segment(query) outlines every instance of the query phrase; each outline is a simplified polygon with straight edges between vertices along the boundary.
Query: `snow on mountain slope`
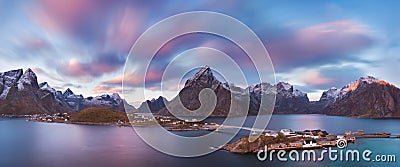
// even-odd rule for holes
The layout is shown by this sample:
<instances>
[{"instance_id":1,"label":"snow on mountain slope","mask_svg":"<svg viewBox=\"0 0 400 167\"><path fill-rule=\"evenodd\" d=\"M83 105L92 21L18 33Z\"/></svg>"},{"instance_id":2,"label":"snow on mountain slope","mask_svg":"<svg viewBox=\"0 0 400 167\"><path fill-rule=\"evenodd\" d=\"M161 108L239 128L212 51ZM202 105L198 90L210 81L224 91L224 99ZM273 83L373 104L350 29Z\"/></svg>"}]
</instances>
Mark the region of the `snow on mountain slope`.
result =
<instances>
[{"instance_id":1,"label":"snow on mountain slope","mask_svg":"<svg viewBox=\"0 0 400 167\"><path fill-rule=\"evenodd\" d=\"M4 72L5 73L0 73L0 100L2 100L6 98L10 90L10 89L15 82L20 78L23 72L22 68L17 70L15 70Z\"/></svg>"},{"instance_id":2,"label":"snow on mountain slope","mask_svg":"<svg viewBox=\"0 0 400 167\"><path fill-rule=\"evenodd\" d=\"M25 71L25 72L20 78L17 82L18 86L18 91L22 91L25 87L25 85L30 85L35 84L32 82L36 82L37 78L36 74L29 68Z\"/></svg>"}]
</instances>

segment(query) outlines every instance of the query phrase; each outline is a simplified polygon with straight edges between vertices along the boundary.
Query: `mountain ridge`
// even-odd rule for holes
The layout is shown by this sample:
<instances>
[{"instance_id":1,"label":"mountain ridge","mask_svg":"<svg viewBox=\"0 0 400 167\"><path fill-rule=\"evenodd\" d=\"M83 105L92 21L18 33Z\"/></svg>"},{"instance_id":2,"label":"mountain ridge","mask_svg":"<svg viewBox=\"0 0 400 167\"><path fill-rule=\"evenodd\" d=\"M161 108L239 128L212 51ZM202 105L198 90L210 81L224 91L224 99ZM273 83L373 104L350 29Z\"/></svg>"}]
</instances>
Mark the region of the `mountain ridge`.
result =
<instances>
[{"instance_id":1,"label":"mountain ridge","mask_svg":"<svg viewBox=\"0 0 400 167\"><path fill-rule=\"evenodd\" d=\"M21 69L8 71L0 74L0 114L19 115L44 113L51 114L49 113L68 112L76 112L90 107L105 108L109 108L121 111L125 111L124 104L130 107L120 96L115 94L111 95L103 95L92 97L87 97L85 98L81 95L76 95L68 87L63 93L54 89L47 82L39 83L38 84L36 75L29 67L25 72Z\"/></svg>"},{"instance_id":2,"label":"mountain ridge","mask_svg":"<svg viewBox=\"0 0 400 167\"><path fill-rule=\"evenodd\" d=\"M216 108L210 112L211 116L227 116L230 110L232 96L236 106L233 106L235 113L240 115L240 110L245 110L251 115L256 115L260 109L261 99L262 95L276 95L273 114L324 114L328 115L373 118L400 118L400 89L394 85L382 80L377 79L371 76L364 76L346 85L339 89L334 87L324 91L318 101L310 101L306 93L294 88L294 86L286 82L279 82L274 85L266 82L250 85L245 88L236 87L233 83L222 83L214 76L210 67L204 66L192 77L186 81L184 86L177 96L170 101L160 95L157 99L147 100L137 109L130 105L116 93L112 94L106 94L93 97L85 97L76 94L69 88L62 92L53 88L46 82L38 83L36 74L30 69L26 69L25 73L22 69L12 70L0 73L0 114L13 114L17 115L41 113L48 113L74 111L80 111L84 109L92 107L99 108L109 108L114 110L125 111L125 107L138 112L148 109L153 113L161 115L172 115L167 109L179 106L177 102L181 101L184 107L189 110L187 114L185 110L180 111L182 115L193 114L189 112L197 109L201 106L198 94L205 88L212 90L216 96ZM248 95L248 109L242 108L245 100Z\"/></svg>"},{"instance_id":3,"label":"mountain ridge","mask_svg":"<svg viewBox=\"0 0 400 167\"><path fill-rule=\"evenodd\" d=\"M183 98L183 103L186 108L190 110L194 110L201 106L197 97L201 89L208 88L214 90L218 97L227 100L228 94L237 94L250 93L250 104L248 112L251 115L257 114L260 103L261 95L275 93L276 97L274 109L274 114L321 114L343 116L373 118L400 118L400 89L394 85L382 80L377 79L371 76L367 76L361 77L357 80L346 85L339 89L333 87L323 92L318 101L310 101L306 93L301 92L300 90L294 89L293 85L285 82L279 82L274 85L267 83L260 83L251 85L244 89L227 83L222 83L213 77L211 69L207 66L205 66L191 78L186 81L185 86L174 99L178 97ZM227 116L227 111L226 106L228 102L224 104L218 102L222 100L217 100L217 108L226 108L218 114L213 113L212 116ZM385 97L366 100L362 100L358 103L356 98L362 95L357 95L359 91L364 92L363 96L378 97L383 96ZM163 115L171 115L166 108L162 108L158 114ZM221 91L229 91L222 95L218 94ZM189 87L198 86L189 90L191 91L185 91ZM351 112L348 108L352 108L356 112ZM219 92L216 88L223 88ZM340 107L344 105L347 107ZM380 86L380 88L375 87Z\"/></svg>"}]
</instances>

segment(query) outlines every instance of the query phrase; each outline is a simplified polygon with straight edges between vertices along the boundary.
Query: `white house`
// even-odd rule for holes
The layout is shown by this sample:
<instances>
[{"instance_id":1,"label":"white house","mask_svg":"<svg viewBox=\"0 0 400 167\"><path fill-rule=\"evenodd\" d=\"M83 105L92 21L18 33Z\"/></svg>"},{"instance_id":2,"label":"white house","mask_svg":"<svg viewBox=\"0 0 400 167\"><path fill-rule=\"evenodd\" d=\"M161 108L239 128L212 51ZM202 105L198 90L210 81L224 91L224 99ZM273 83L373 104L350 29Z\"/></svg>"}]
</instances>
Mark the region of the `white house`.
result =
<instances>
[{"instance_id":1,"label":"white house","mask_svg":"<svg viewBox=\"0 0 400 167\"><path fill-rule=\"evenodd\" d=\"M294 136L297 134L293 133L295 132L290 129L281 129L280 132L284 134L286 136Z\"/></svg>"}]
</instances>

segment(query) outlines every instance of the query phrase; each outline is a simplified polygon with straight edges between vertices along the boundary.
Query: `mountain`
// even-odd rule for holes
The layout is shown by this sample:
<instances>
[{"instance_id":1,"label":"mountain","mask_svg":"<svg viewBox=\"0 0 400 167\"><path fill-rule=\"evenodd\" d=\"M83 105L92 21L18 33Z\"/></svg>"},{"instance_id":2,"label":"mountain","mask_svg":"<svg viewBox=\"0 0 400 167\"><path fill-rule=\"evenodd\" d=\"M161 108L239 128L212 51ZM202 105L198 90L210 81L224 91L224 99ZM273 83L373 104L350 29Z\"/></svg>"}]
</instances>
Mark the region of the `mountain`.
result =
<instances>
[{"instance_id":1,"label":"mountain","mask_svg":"<svg viewBox=\"0 0 400 167\"><path fill-rule=\"evenodd\" d=\"M109 108L121 111L125 111L124 104L128 104L117 94L96 96L97 97L89 97L85 98L81 95L76 95L69 88L63 93L54 89L46 82L38 84L36 74L31 69L27 69L24 74L22 69L0 73L0 114L20 115L42 113L52 113L72 111L79 111L89 107L104 108Z\"/></svg>"},{"instance_id":2,"label":"mountain","mask_svg":"<svg viewBox=\"0 0 400 167\"><path fill-rule=\"evenodd\" d=\"M400 89L393 85L382 80L380 80L370 76L366 76L359 79L343 87L340 91L336 91L332 98L333 102L323 109L322 108L322 113L329 115L342 116L358 117L375 118L400 118Z\"/></svg>"},{"instance_id":3,"label":"mountain","mask_svg":"<svg viewBox=\"0 0 400 167\"><path fill-rule=\"evenodd\" d=\"M14 70L2 73L0 73L0 100L4 100L8 94L11 88L11 87L15 86L15 85L18 80L22 75L23 73L22 69L18 69L20 70Z\"/></svg>"},{"instance_id":4,"label":"mountain","mask_svg":"<svg viewBox=\"0 0 400 167\"><path fill-rule=\"evenodd\" d=\"M120 97L118 93L114 93L111 95L106 94L94 97L88 97L83 99L82 104L83 108L95 107L96 108L109 108L115 110L121 111L125 111L124 106L125 101Z\"/></svg>"},{"instance_id":5,"label":"mountain","mask_svg":"<svg viewBox=\"0 0 400 167\"><path fill-rule=\"evenodd\" d=\"M67 88L62 95L62 99L64 99L67 103L68 107L72 109L74 111L79 111L85 108L82 104L84 99L85 98L81 95L78 95L74 94L74 93L71 89Z\"/></svg>"},{"instance_id":6,"label":"mountain","mask_svg":"<svg viewBox=\"0 0 400 167\"><path fill-rule=\"evenodd\" d=\"M209 66L204 66L191 78L186 81L184 88L180 91L178 96L169 101L162 97L155 99L145 101L137 110L142 111L149 106L150 112L162 115L171 115L168 109L174 110L174 114L185 116L196 116L195 110L201 110L204 115L219 116L227 116L231 108L232 110L232 115L243 115L247 112L251 115L258 114L261 102L261 97L269 97L276 96L274 111L275 114L307 114L314 113L341 116L376 118L400 118L400 89L393 85L382 80L369 76L363 77L345 86L340 89L332 88L322 93L321 98L317 101L310 102L306 94L296 89L290 83L280 82L275 85L267 83L262 83L251 85L244 89L236 86L233 84L223 83L217 80ZM92 97L84 97L75 93L69 88L63 92L55 90L46 82L38 84L36 74L30 69L24 70L20 69L0 73L0 114L20 115L42 113L51 113L73 111L80 111L87 108L108 108L120 111L125 111L125 105L129 111L137 109L130 105L116 93L109 95L108 94ZM199 99L199 94L204 93L210 93L211 90L215 94L216 102L215 108L211 105L202 105L200 101L211 104L213 96L208 96L204 99ZM261 112L265 109L261 107ZM233 102L231 107L231 98Z\"/></svg>"},{"instance_id":7,"label":"mountain","mask_svg":"<svg viewBox=\"0 0 400 167\"><path fill-rule=\"evenodd\" d=\"M306 113L310 112L309 105L309 100L307 94L300 91L296 89L294 90L292 85L288 83L282 82L278 82L275 86L277 90L276 99L274 110L274 113L279 114L289 114L287 113L294 114Z\"/></svg>"},{"instance_id":8,"label":"mountain","mask_svg":"<svg viewBox=\"0 0 400 167\"><path fill-rule=\"evenodd\" d=\"M160 95L157 99L153 98L152 100L147 100L141 104L137 110L140 112L146 112L144 111L149 110L153 113L155 113L159 111L167 105L169 104L168 100L165 98L161 96Z\"/></svg>"},{"instance_id":9,"label":"mountain","mask_svg":"<svg viewBox=\"0 0 400 167\"><path fill-rule=\"evenodd\" d=\"M309 106L309 100L306 93L293 89L293 86L287 83L281 82L276 85L272 85L268 83L261 83L249 86L245 89L226 83L222 83L214 77L211 69L207 65L201 69L191 78L186 81L184 88L180 91L178 96L173 99L168 107L175 108L179 102L179 97L185 107L190 110L195 110L199 108L201 104L198 98L201 90L207 88L211 89L216 94L217 100L216 108L211 115L214 116L227 116L230 109L231 98L233 97L234 102L232 108L234 112L233 115L242 115L244 111L248 111L250 115L254 115L258 113L260 107L262 94L266 99L270 95L276 95L276 104L274 109L274 113L284 114L287 113L306 113L310 111ZM170 115L165 107L158 113L162 115ZM249 108L243 108L248 105L246 104L249 103ZM182 111L182 109L174 108L177 110Z\"/></svg>"},{"instance_id":10,"label":"mountain","mask_svg":"<svg viewBox=\"0 0 400 167\"><path fill-rule=\"evenodd\" d=\"M232 115L242 115L240 112L244 110L249 110L243 108L243 105L237 105L241 103L241 101L243 96L241 92L232 92L230 89L228 84L222 83L216 79L211 70L209 66L204 66L191 78L186 81L184 88L180 91L178 96L171 100L170 104L167 105L169 109L171 109L179 115L182 116L192 116L195 114L190 112L199 109L201 109L203 116L209 113L212 116L227 116L229 112L231 104L231 98L234 97L235 102L232 108ZM212 111L211 106L202 106L206 108L200 108L201 105L199 97L200 92L204 89L213 91L216 96L216 106ZM166 106L157 113L163 115L171 115ZM202 100L212 100L208 98ZM185 107L183 109L180 104L181 104ZM188 113L186 109L190 110Z\"/></svg>"},{"instance_id":11,"label":"mountain","mask_svg":"<svg viewBox=\"0 0 400 167\"><path fill-rule=\"evenodd\" d=\"M24 114L45 113L52 113L55 111L62 111L62 112L67 110L63 104L55 101L55 96L51 96L52 93L47 90L41 90L37 82L37 78L35 73L31 69L27 69L24 74L22 69L5 72L0 74L1 78L0 80L2 83L2 100L0 100L0 114L7 114L20 115Z\"/></svg>"},{"instance_id":12,"label":"mountain","mask_svg":"<svg viewBox=\"0 0 400 167\"><path fill-rule=\"evenodd\" d=\"M175 97L168 106L168 108L179 111L177 115L186 115L181 112L187 112L178 105L181 100L183 106L191 111L198 109L201 105L199 98L200 91L208 87L217 95L217 102L216 107L211 114L213 116L225 116L229 113L230 100L233 96L234 104L239 104L239 106L233 106L233 111L244 110L248 111L250 115L257 114L260 107L262 95L276 95L276 99L274 109L274 114L312 114L314 113L341 116L378 118L389 118L400 117L400 89L389 83L370 76L363 77L339 89L335 88L331 88L323 93L319 101L309 101L307 94L293 88L293 85L284 82L280 82L275 85L267 83L262 83L251 85L244 89L237 87L232 84L222 83L213 76L212 71L209 67L205 66L200 70L191 78L187 80L183 89L179 92L179 96ZM240 108L240 104L244 104L245 98L243 97L248 97L250 102L248 109ZM163 115L171 115L167 108L163 108L157 113Z\"/></svg>"},{"instance_id":13,"label":"mountain","mask_svg":"<svg viewBox=\"0 0 400 167\"><path fill-rule=\"evenodd\" d=\"M320 114L322 114L322 110L326 108L328 106L335 102L338 97L339 97L340 89L338 89L334 87L333 87L329 89L328 90L323 92L322 95L318 101L310 101L310 106L309 108L311 113Z\"/></svg>"},{"instance_id":14,"label":"mountain","mask_svg":"<svg viewBox=\"0 0 400 167\"><path fill-rule=\"evenodd\" d=\"M325 107L335 102L338 97L339 97L340 91L340 90L334 87L333 87L328 90L323 92L323 93L319 101L324 104L324 108Z\"/></svg>"}]
</instances>

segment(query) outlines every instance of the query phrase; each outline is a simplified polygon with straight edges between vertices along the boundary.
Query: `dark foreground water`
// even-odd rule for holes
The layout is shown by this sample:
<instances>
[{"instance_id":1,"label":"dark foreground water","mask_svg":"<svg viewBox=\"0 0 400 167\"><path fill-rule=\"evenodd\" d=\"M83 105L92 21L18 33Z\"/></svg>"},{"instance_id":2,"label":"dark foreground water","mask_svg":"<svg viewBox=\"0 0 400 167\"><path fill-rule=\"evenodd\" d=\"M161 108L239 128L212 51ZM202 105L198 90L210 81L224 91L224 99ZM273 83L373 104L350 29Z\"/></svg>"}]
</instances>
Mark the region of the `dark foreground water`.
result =
<instances>
[{"instance_id":1,"label":"dark foreground water","mask_svg":"<svg viewBox=\"0 0 400 167\"><path fill-rule=\"evenodd\" d=\"M146 145L135 133L132 128L128 127L98 126L28 122L23 119L0 119L0 167L27 166L58 166L62 167L79 166L89 167L94 166L136 166L140 167L155 166L187 166L191 167L200 166L294 166L400 166L400 139L359 139L356 144L349 144L347 149L369 150L373 151L373 155L381 154L396 155L396 162L367 162L362 160L358 162L332 161L327 157L321 162L278 162L275 156L272 162L268 161L260 162L254 154L241 155L220 151L204 156L195 158L179 158L163 154ZM278 130L284 128L290 128L294 130L319 129L338 134L346 130L354 131L362 129L367 132L389 132L400 135L400 120L390 119L385 120L338 117L319 115L274 115L268 125L268 129ZM189 136L207 133L200 131L178 132L182 135ZM241 131L237 139L248 134L245 131ZM223 118L212 118L211 121L222 122ZM249 117L250 122L246 122L248 127L255 117ZM161 138L160 142L169 143Z\"/></svg>"}]
</instances>

